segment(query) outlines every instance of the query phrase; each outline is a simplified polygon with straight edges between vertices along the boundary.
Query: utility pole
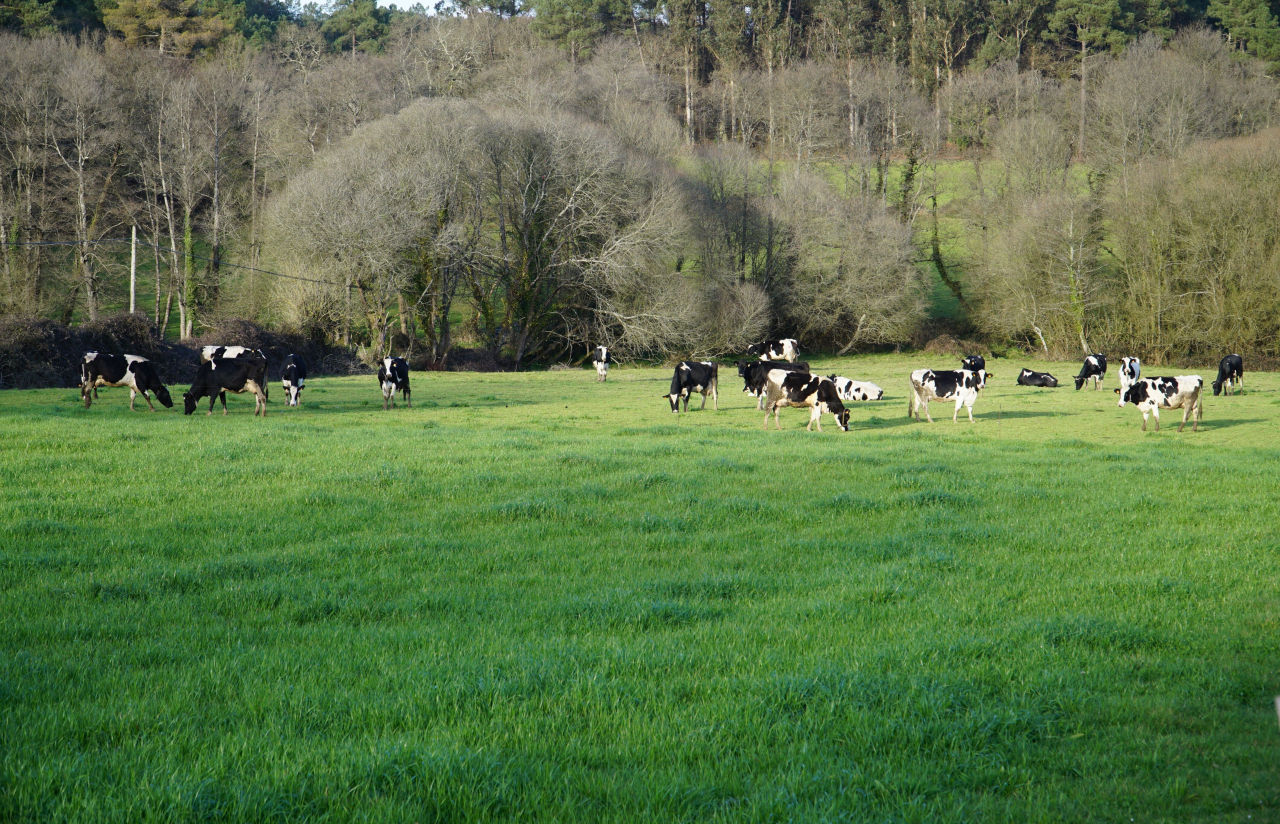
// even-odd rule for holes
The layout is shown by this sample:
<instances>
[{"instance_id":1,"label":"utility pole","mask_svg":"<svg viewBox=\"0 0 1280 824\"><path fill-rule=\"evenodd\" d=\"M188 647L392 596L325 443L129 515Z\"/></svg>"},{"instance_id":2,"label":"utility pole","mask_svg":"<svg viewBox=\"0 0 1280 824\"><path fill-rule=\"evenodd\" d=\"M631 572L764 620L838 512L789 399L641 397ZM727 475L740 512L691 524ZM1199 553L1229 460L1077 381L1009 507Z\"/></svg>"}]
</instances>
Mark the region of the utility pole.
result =
<instances>
[{"instance_id":1,"label":"utility pole","mask_svg":"<svg viewBox=\"0 0 1280 824\"><path fill-rule=\"evenodd\" d=\"M135 224L132 228L131 241L130 293L130 308L129 310L132 315L136 310L136 284L137 242L137 228Z\"/></svg>"}]
</instances>

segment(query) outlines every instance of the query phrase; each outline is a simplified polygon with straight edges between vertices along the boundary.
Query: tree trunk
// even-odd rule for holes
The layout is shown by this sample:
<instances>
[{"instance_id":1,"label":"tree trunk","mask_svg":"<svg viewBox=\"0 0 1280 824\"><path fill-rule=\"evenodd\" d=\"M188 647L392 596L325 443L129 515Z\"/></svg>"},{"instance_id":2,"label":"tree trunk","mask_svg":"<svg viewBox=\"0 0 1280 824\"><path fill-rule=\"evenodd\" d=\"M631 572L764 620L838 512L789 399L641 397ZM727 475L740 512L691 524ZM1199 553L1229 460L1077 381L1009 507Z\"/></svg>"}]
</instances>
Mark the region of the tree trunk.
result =
<instances>
[{"instance_id":1,"label":"tree trunk","mask_svg":"<svg viewBox=\"0 0 1280 824\"><path fill-rule=\"evenodd\" d=\"M1080 99L1080 108L1079 131L1077 147L1077 160L1083 162L1084 158L1085 126L1086 112L1086 95L1087 91L1086 74L1087 47L1083 35L1081 40Z\"/></svg>"}]
</instances>

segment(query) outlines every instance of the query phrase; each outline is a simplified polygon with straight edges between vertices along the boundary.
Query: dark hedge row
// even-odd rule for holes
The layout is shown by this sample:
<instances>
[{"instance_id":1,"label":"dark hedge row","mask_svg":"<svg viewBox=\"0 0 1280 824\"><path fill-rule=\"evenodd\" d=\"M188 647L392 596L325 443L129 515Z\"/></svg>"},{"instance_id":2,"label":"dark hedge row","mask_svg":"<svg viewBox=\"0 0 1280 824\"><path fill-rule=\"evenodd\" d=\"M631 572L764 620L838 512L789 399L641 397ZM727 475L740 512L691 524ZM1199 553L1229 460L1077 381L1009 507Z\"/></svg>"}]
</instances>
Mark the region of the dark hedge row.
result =
<instances>
[{"instance_id":1,"label":"dark hedge row","mask_svg":"<svg viewBox=\"0 0 1280 824\"><path fill-rule=\"evenodd\" d=\"M140 355L154 362L167 385L192 381L198 368L201 346L214 344L241 345L262 350L267 357L270 379L277 380L283 358L294 352L305 358L311 374L354 374L368 371L349 349L324 346L299 335L269 330L249 321L234 320L221 323L217 334L181 342L159 339L154 325L143 315L124 313L72 328L51 320L28 318L0 318L0 388L57 388L78 386L81 359L86 351Z\"/></svg>"}]
</instances>

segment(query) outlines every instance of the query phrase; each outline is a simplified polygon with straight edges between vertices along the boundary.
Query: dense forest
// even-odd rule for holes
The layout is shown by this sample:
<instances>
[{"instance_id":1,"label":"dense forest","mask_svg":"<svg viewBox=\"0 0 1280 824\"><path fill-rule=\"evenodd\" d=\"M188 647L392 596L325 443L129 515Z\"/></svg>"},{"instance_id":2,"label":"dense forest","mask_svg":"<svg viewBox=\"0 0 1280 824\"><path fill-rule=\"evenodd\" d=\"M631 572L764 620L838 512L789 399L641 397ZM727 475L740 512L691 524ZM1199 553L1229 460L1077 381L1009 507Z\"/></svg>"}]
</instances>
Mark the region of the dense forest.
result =
<instances>
[{"instance_id":1,"label":"dense forest","mask_svg":"<svg viewBox=\"0 0 1280 824\"><path fill-rule=\"evenodd\" d=\"M239 317L359 349L366 358L412 352L441 368L457 346L480 349L513 366L579 359L594 342L633 358L730 354L773 332L797 337L808 351L846 352L920 343L942 330L1057 357L1119 347L1157 362L1225 350L1280 355L1280 86L1280 0L1211 0L1207 6L1140 0L769 0L757 6L568 0L379 8L367 0L300 8L268 0L0 0L0 315L77 322L128 308L129 234L138 231L139 308L168 336L187 339Z\"/></svg>"}]
</instances>

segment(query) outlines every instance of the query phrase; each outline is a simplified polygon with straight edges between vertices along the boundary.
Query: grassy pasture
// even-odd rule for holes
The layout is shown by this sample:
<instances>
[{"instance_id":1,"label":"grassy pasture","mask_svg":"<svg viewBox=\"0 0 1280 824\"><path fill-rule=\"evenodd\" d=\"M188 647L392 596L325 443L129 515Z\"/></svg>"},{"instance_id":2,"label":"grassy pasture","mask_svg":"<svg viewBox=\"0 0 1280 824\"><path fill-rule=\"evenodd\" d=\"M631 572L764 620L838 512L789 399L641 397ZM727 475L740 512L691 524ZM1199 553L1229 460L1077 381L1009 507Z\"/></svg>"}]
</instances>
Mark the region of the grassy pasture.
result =
<instances>
[{"instance_id":1,"label":"grassy pasture","mask_svg":"<svg viewBox=\"0 0 1280 824\"><path fill-rule=\"evenodd\" d=\"M851 432L805 433L806 412L783 409L784 432L769 431L727 367L719 410L671 416L663 399L670 370L615 368L604 386L588 371L504 375L413 374L415 407L383 413L374 377L314 379L300 409L284 409L278 383L266 421L253 419L251 398L231 397L231 417L174 410L128 413L127 390L109 390L86 412L75 390L0 391L0 820L422 820L1276 821L1280 814L1280 737L1271 698L1280 691L1278 514L1280 375L1250 373L1244 396L1206 399L1203 430L1139 432L1140 414L1107 392L1015 388L1016 362L997 360L972 426L935 403L935 425L906 420L906 375L913 367L952 365L946 357L868 356L821 364L822 370L879 382L888 399L854 406ZM1077 365L1024 363L1068 381Z\"/></svg>"}]
</instances>

